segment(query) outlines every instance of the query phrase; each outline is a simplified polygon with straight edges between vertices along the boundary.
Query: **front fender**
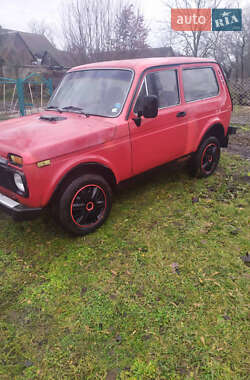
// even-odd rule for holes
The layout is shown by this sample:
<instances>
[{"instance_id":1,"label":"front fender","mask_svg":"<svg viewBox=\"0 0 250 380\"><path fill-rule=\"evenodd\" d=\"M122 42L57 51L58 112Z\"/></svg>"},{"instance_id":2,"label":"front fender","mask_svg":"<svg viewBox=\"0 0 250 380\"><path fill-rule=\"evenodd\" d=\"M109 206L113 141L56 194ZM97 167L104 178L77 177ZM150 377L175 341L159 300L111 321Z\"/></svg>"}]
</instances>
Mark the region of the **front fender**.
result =
<instances>
[{"instance_id":1,"label":"front fender","mask_svg":"<svg viewBox=\"0 0 250 380\"><path fill-rule=\"evenodd\" d=\"M41 201L42 206L48 204L54 192L68 173L78 166L91 163L91 164L95 163L110 169L113 173L117 180L117 175L111 163L106 158L95 155L89 155L84 159L80 158L76 160L65 160L64 165L60 159L59 162L53 162L54 169L51 178L52 179L49 185L43 193Z\"/></svg>"}]
</instances>

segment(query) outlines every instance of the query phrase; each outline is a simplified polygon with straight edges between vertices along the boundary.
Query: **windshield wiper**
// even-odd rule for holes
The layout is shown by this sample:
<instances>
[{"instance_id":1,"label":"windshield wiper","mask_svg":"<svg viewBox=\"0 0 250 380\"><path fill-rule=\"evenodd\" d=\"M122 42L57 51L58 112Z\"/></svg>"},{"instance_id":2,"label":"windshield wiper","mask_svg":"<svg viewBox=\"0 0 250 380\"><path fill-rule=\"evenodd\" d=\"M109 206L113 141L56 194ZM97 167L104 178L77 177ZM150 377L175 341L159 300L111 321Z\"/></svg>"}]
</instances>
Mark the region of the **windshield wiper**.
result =
<instances>
[{"instance_id":1,"label":"windshield wiper","mask_svg":"<svg viewBox=\"0 0 250 380\"><path fill-rule=\"evenodd\" d=\"M45 110L54 110L60 113L62 113L63 112L61 108L54 106L47 106L49 107L45 108Z\"/></svg>"},{"instance_id":2,"label":"windshield wiper","mask_svg":"<svg viewBox=\"0 0 250 380\"><path fill-rule=\"evenodd\" d=\"M87 117L88 117L91 115L85 112L84 111L82 108L76 106L70 105L72 106L66 106L60 109L63 111L66 110L79 111L76 113L79 113L85 115Z\"/></svg>"}]
</instances>

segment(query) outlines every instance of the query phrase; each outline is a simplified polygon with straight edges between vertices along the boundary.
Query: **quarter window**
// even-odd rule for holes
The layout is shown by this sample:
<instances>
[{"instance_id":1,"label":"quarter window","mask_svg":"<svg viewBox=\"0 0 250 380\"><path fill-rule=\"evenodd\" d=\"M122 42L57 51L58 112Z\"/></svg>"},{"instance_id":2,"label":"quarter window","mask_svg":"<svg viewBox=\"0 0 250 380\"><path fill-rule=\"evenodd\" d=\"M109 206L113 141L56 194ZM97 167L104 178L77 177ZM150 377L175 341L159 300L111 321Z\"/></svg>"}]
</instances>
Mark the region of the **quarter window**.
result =
<instances>
[{"instance_id":1,"label":"quarter window","mask_svg":"<svg viewBox=\"0 0 250 380\"><path fill-rule=\"evenodd\" d=\"M215 76L214 69L208 67L204 68L183 69L183 78L184 94L186 102L212 97L217 95L219 91L218 84Z\"/></svg>"}]
</instances>

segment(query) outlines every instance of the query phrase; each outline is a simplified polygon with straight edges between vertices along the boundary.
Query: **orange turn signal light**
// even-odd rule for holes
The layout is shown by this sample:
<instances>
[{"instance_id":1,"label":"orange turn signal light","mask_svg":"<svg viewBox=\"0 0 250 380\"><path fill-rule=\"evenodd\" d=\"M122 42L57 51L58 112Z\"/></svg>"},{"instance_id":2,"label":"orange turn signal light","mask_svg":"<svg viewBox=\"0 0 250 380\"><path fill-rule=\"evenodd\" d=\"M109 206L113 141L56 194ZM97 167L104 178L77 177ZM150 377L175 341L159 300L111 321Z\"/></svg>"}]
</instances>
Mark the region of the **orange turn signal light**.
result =
<instances>
[{"instance_id":1,"label":"orange turn signal light","mask_svg":"<svg viewBox=\"0 0 250 380\"><path fill-rule=\"evenodd\" d=\"M20 156L13 154L9 154L8 156L10 163L15 165L22 166L23 164L23 158Z\"/></svg>"}]
</instances>

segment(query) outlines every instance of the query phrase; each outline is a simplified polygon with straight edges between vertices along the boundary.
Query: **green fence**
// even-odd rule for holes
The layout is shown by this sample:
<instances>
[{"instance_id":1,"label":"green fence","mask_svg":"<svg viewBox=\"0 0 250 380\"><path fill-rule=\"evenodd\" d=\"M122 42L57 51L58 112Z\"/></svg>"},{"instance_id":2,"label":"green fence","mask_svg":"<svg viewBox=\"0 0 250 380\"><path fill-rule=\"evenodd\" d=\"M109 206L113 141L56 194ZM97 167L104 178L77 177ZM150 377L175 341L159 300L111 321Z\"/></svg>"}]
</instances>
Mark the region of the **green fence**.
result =
<instances>
[{"instance_id":1,"label":"green fence","mask_svg":"<svg viewBox=\"0 0 250 380\"><path fill-rule=\"evenodd\" d=\"M4 107L6 100L6 85L14 85L13 91L11 97L11 104L13 103L14 97L16 92L19 111L21 116L25 116L27 107L33 107L34 105L33 97L31 89L31 86L40 85L41 93L41 102L42 104L43 90L44 86L48 91L50 97L53 91L53 87L51 78L47 79L40 74L36 73L32 73L23 79L19 78L15 79L0 77L0 84L3 84L3 101ZM25 84L28 84L30 92L30 103L27 103L25 92Z\"/></svg>"}]
</instances>

